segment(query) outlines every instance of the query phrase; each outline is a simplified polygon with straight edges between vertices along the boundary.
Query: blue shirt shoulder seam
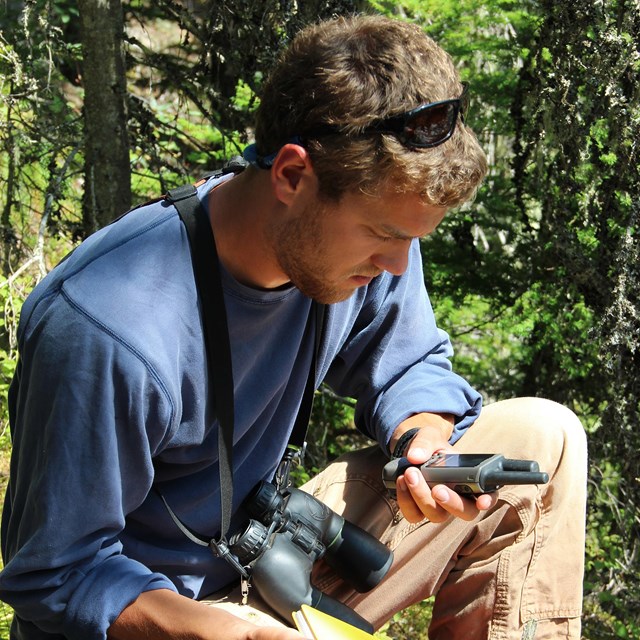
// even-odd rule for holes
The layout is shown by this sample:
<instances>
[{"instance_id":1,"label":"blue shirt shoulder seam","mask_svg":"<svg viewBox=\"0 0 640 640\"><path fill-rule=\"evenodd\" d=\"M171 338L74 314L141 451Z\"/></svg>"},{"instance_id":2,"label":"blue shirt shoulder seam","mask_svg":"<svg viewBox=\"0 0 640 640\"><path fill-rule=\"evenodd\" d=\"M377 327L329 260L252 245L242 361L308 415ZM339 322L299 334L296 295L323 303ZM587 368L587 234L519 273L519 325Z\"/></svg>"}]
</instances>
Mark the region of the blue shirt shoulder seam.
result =
<instances>
[{"instance_id":1,"label":"blue shirt shoulder seam","mask_svg":"<svg viewBox=\"0 0 640 640\"><path fill-rule=\"evenodd\" d=\"M74 300L64 289L61 284L60 289L60 293L68 304L77 312L99 329L108 335L115 341L120 344L139 360L149 372L166 398L170 407L169 425L173 425L175 419L176 409L175 405L166 385L159 374L145 355L134 346L125 340Z\"/></svg>"}]
</instances>

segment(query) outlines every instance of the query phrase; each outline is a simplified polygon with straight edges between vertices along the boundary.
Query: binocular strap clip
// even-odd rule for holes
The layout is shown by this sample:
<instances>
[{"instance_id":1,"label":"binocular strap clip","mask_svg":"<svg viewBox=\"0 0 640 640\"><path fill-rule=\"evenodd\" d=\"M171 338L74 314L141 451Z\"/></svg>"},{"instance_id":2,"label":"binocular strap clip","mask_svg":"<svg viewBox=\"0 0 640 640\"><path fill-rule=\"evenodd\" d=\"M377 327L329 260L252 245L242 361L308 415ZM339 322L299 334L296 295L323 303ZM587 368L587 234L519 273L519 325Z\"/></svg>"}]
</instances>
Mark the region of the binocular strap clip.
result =
<instances>
[{"instance_id":1,"label":"binocular strap clip","mask_svg":"<svg viewBox=\"0 0 640 640\"><path fill-rule=\"evenodd\" d=\"M278 466L274 478L274 482L277 488L281 490L288 488L291 484L290 473L292 469L304 463L304 459L308 443L304 442L302 446L288 445Z\"/></svg>"},{"instance_id":2,"label":"binocular strap clip","mask_svg":"<svg viewBox=\"0 0 640 640\"><path fill-rule=\"evenodd\" d=\"M212 538L209 542L209 546L215 556L223 559L229 563L240 575L243 581L249 582L250 575L246 568L240 563L238 559L230 550L226 539L224 536L218 541Z\"/></svg>"},{"instance_id":3,"label":"binocular strap clip","mask_svg":"<svg viewBox=\"0 0 640 640\"><path fill-rule=\"evenodd\" d=\"M222 537L220 541L210 540L209 546L215 556L225 559L241 576L241 585L242 605L247 605L250 585L250 575L246 567L242 565L234 554L230 550L226 538Z\"/></svg>"},{"instance_id":4,"label":"binocular strap clip","mask_svg":"<svg viewBox=\"0 0 640 640\"><path fill-rule=\"evenodd\" d=\"M241 580L241 593L242 597L241 604L246 605L248 604L248 600L249 590L251 586L249 579L242 577Z\"/></svg>"},{"instance_id":5,"label":"binocular strap clip","mask_svg":"<svg viewBox=\"0 0 640 640\"><path fill-rule=\"evenodd\" d=\"M171 508L162 494L156 486L155 491L162 501L170 516L176 525L185 536L193 542L201 546L208 546L216 557L222 558L232 566L236 572L240 574L242 582L243 596L243 603L248 595L248 588L250 575L246 567L243 566L235 555L230 551L226 537L223 534L218 542L213 538L208 541L197 534L181 521Z\"/></svg>"}]
</instances>

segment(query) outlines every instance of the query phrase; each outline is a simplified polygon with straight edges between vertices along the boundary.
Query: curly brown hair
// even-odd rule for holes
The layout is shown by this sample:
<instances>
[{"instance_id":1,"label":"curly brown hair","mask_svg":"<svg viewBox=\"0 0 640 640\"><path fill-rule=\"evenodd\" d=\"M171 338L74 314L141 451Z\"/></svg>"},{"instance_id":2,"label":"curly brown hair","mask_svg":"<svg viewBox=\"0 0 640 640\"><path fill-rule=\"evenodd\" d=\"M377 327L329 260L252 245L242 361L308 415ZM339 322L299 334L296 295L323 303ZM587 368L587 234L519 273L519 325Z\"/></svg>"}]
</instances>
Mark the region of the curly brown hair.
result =
<instances>
[{"instance_id":1,"label":"curly brown hair","mask_svg":"<svg viewBox=\"0 0 640 640\"><path fill-rule=\"evenodd\" d=\"M298 34L283 55L265 85L257 113L255 136L257 149L262 156L275 152L295 136L303 138L319 182L321 196L336 200L347 191L356 190L371 194L387 191L418 193L429 204L449 207L456 206L473 197L487 170L486 158L473 132L459 120L453 135L448 141L434 148L414 149L406 147L392 134L372 133L362 134L362 129L373 121L406 111L422 104L458 97L463 89L450 56L416 25L379 16L354 16L338 18L307 27ZM340 133L305 139L305 134L325 125L339 126Z\"/></svg>"}]
</instances>

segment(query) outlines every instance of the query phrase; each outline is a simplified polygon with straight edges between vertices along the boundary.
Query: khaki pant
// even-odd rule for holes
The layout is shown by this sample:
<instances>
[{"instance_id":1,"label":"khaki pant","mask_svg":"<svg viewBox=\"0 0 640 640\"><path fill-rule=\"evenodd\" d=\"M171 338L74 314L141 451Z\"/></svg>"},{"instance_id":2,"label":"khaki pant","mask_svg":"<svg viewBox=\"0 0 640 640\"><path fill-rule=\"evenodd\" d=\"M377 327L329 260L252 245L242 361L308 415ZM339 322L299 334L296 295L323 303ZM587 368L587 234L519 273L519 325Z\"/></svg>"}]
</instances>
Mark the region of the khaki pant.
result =
<instances>
[{"instance_id":1,"label":"khaki pant","mask_svg":"<svg viewBox=\"0 0 640 640\"><path fill-rule=\"evenodd\" d=\"M377 446L344 455L303 487L349 520L368 530L394 550L394 564L385 579L371 593L359 594L322 566L312 582L322 591L343 601L379 628L398 611L436 593L429 638L473 640L579 638L584 558L586 483L586 437L574 413L548 400L525 398L495 403L484 408L480 417L455 446L459 452L502 453L505 457L535 459L551 478L544 486L508 486L501 489L497 506L470 522L452 518L444 523L407 523L398 511L396 503L388 498L379 476L386 459ZM215 603L259 624L283 625L265 612L266 606L253 594L247 607L236 603L237 592Z\"/></svg>"}]
</instances>

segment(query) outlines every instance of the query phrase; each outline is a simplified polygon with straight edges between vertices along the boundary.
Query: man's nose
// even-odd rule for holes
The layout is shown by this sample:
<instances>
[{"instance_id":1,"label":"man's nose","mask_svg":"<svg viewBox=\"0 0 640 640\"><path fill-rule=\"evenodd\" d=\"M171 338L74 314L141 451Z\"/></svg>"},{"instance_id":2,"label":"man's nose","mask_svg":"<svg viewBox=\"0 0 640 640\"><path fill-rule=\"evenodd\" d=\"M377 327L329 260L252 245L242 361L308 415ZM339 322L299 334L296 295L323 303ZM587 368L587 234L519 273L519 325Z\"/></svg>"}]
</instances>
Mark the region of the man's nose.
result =
<instances>
[{"instance_id":1,"label":"man's nose","mask_svg":"<svg viewBox=\"0 0 640 640\"><path fill-rule=\"evenodd\" d=\"M376 267L393 275L397 276L401 275L406 271L408 264L408 255L411 244L411 240L394 241L389 249L378 253L372 256L371 260Z\"/></svg>"}]
</instances>

